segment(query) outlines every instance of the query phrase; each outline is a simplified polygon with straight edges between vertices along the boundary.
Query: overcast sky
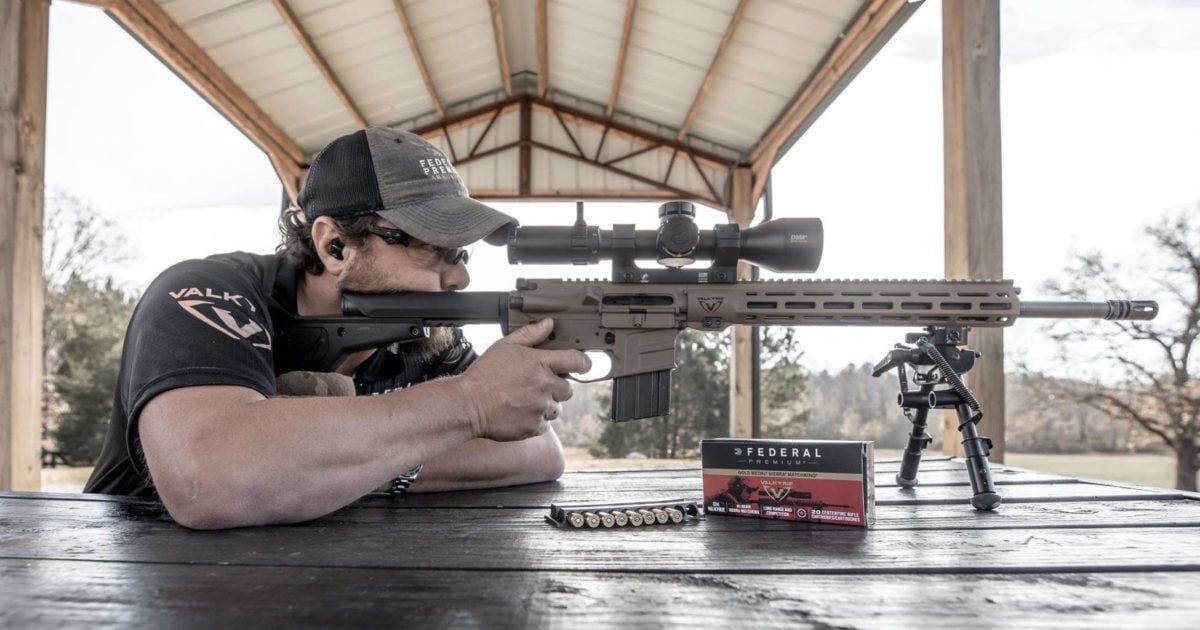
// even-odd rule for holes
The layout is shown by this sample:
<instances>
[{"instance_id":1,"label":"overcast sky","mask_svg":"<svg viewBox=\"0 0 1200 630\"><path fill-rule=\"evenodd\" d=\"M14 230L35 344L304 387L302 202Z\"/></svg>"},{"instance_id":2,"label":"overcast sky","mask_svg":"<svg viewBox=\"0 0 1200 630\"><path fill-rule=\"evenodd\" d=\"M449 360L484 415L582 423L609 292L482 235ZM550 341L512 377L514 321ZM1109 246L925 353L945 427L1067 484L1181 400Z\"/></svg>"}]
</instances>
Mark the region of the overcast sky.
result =
<instances>
[{"instance_id":1,"label":"overcast sky","mask_svg":"<svg viewBox=\"0 0 1200 630\"><path fill-rule=\"evenodd\" d=\"M1002 2L1002 116L1005 274L1036 299L1041 282L1058 274L1073 252L1097 249L1131 263L1139 258L1139 228L1167 211L1200 203L1200 2L1137 0L1006 0ZM57 1L51 9L46 183L81 198L119 225L137 261L112 271L125 286L139 291L164 267L181 259L234 250L266 252L274 248L280 188L265 155L98 9ZM776 216L817 216L826 224L825 254L818 277L942 277L942 167L940 3L929 0L783 159L774 171ZM806 365L819 369L878 359L902 335L900 330L805 329ZM478 247L472 289L508 290L517 276L604 276L606 269L506 268L501 249ZM657 224L654 204L591 204L591 223L636 222L648 228ZM568 203L496 204L526 224L571 222L574 208ZM1011 356L1036 354L1037 326L1019 324L1007 337ZM477 345L489 344L499 331L471 330ZM723 216L707 210L700 222L710 225Z\"/></svg>"}]
</instances>

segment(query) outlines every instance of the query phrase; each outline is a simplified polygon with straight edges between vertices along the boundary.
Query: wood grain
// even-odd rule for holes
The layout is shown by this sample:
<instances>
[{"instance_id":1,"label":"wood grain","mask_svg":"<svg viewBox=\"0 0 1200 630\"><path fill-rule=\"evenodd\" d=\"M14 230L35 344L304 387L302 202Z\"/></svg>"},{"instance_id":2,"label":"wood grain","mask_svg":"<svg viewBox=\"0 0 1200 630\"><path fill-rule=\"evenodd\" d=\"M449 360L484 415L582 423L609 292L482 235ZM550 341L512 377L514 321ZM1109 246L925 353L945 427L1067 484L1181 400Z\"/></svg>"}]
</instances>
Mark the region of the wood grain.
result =
<instances>
[{"instance_id":1,"label":"wood grain","mask_svg":"<svg viewBox=\"0 0 1200 630\"><path fill-rule=\"evenodd\" d=\"M883 576L760 576L683 574L665 577L645 574L528 572L519 574L454 571L388 571L326 568L224 567L83 562L0 560L0 582L16 588L0 589L0 624L14 627L78 625L176 627L183 619L192 627L254 626L259 627L325 626L386 627L637 627L664 622L699 627L816 628L960 628L979 625L979 612L1010 627L1169 627L1200 614L1200 574L1172 572L1135 574L1105 573L946 576L942 575Z\"/></svg>"}]
</instances>

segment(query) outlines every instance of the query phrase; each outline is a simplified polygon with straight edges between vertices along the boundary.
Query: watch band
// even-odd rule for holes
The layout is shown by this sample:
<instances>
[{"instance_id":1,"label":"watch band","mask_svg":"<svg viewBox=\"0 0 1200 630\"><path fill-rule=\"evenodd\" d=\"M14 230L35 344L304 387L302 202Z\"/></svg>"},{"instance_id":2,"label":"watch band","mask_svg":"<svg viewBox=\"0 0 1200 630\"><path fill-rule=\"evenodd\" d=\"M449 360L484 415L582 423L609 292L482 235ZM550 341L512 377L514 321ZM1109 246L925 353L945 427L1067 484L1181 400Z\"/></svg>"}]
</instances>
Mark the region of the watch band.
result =
<instances>
[{"instance_id":1,"label":"watch band","mask_svg":"<svg viewBox=\"0 0 1200 630\"><path fill-rule=\"evenodd\" d=\"M422 469L423 465L417 465L393 479L387 493L394 498L402 497L416 480L419 474Z\"/></svg>"}]
</instances>

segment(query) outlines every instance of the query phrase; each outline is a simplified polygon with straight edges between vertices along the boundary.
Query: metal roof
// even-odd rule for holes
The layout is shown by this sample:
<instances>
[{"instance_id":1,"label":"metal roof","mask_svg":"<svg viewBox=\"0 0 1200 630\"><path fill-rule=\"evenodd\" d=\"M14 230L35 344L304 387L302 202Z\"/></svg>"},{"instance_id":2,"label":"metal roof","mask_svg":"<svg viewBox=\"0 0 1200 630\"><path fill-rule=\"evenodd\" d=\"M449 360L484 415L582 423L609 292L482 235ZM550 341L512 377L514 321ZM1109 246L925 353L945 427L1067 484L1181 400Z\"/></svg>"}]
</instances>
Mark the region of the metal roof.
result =
<instances>
[{"instance_id":1,"label":"metal roof","mask_svg":"<svg viewBox=\"0 0 1200 630\"><path fill-rule=\"evenodd\" d=\"M290 191L296 188L310 157L333 138L370 124L416 130L440 145L455 162L475 196L486 198L627 198L684 197L726 209L735 203L735 169L750 168L750 202L759 196L767 170L918 5L904 0L162 0L89 0L100 5L265 150Z\"/></svg>"}]
</instances>

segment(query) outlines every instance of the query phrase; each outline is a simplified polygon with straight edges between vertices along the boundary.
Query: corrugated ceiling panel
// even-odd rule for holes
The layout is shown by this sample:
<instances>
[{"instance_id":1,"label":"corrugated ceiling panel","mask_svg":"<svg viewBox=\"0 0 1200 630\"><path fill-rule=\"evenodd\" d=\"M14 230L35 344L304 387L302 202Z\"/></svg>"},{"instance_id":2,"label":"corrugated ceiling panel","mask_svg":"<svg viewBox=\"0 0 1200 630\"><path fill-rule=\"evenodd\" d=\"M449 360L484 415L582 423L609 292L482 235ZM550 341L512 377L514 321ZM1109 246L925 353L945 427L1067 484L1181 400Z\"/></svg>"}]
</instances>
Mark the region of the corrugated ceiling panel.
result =
<instances>
[{"instance_id":1,"label":"corrugated ceiling panel","mask_svg":"<svg viewBox=\"0 0 1200 630\"><path fill-rule=\"evenodd\" d=\"M555 89L597 102L608 103L622 31L625 6L625 0L597 0L585 3L574 0L555 0L548 3L548 46L550 62L550 81Z\"/></svg>"},{"instance_id":2,"label":"corrugated ceiling panel","mask_svg":"<svg viewBox=\"0 0 1200 630\"><path fill-rule=\"evenodd\" d=\"M176 22L186 29L191 21L235 6L247 4L248 0L165 0L158 3L172 16Z\"/></svg>"},{"instance_id":3,"label":"corrugated ceiling panel","mask_svg":"<svg viewBox=\"0 0 1200 630\"><path fill-rule=\"evenodd\" d=\"M422 82L393 4L390 0L353 0L331 8L319 0L290 0L310 36L366 119L373 124L388 124L418 115L432 108L432 104ZM323 130L315 128L310 132L319 137ZM310 6L312 11L303 13Z\"/></svg>"},{"instance_id":4,"label":"corrugated ceiling panel","mask_svg":"<svg viewBox=\"0 0 1200 630\"><path fill-rule=\"evenodd\" d=\"M171 10L190 11L185 30L267 114L277 124L307 152L319 149L325 139L353 130L357 125L301 47L269 0L256 0L227 6L213 2L214 11L200 14L196 5L175 2L163 7L177 22L181 17L172 14ZM319 137L313 138L313 129L320 129Z\"/></svg>"},{"instance_id":5,"label":"corrugated ceiling panel","mask_svg":"<svg viewBox=\"0 0 1200 630\"><path fill-rule=\"evenodd\" d=\"M447 105L468 99L501 87L502 83L489 6L485 0L459 1L431 0L412 0L404 4L419 47L431 76L432 81L443 104Z\"/></svg>"},{"instance_id":6,"label":"corrugated ceiling panel","mask_svg":"<svg viewBox=\"0 0 1200 630\"><path fill-rule=\"evenodd\" d=\"M867 0L751 0L690 129L694 145L726 155L748 150L774 122ZM310 153L358 125L268 0L159 0L165 10L289 136ZM616 117L659 135L671 137L691 105L738 4L737 0L638 0ZM430 117L433 108L391 0L286 0L369 123L391 125ZM416 40L443 106L462 112L467 101L496 93L502 86L488 0L403 0ZM554 100L601 113L609 98L627 0L548 0L550 85ZM652 192L653 186L576 160L535 150L534 190ZM500 0L507 52L518 90L530 85L537 68L534 0ZM516 150L464 164L462 169L473 189L516 189ZM704 195L725 193L724 170L702 164L708 185L689 159L678 157L669 177L670 185ZM623 161L616 166L652 179L666 177L672 151L659 148ZM534 113L535 136L566 150L575 151L560 122L545 110ZM518 139L518 114L510 112L502 116L478 148L484 150ZM573 139L590 158L599 150L600 130L568 118ZM614 131L607 137L600 157L609 160L644 146ZM454 128L450 140L461 159L475 146L484 126Z\"/></svg>"},{"instance_id":7,"label":"corrugated ceiling panel","mask_svg":"<svg viewBox=\"0 0 1200 630\"><path fill-rule=\"evenodd\" d=\"M830 0L818 3L783 2L768 0L756 0L750 3L717 69L712 86L702 103L691 131L695 134L717 142L744 149L752 146L787 106L797 90L815 69L859 9L858 0Z\"/></svg>"},{"instance_id":8,"label":"corrugated ceiling panel","mask_svg":"<svg viewBox=\"0 0 1200 630\"><path fill-rule=\"evenodd\" d=\"M636 115L677 127L683 120L702 81L736 5L734 0L720 3L728 10L715 9L700 3L683 0L643 0L637 5L620 99L621 108Z\"/></svg>"},{"instance_id":9,"label":"corrugated ceiling panel","mask_svg":"<svg viewBox=\"0 0 1200 630\"><path fill-rule=\"evenodd\" d=\"M213 10L190 20L183 28L206 51L225 43L243 39L267 29L283 25L279 15L268 0L258 0L251 2L244 2L224 8ZM170 14L170 7L163 8Z\"/></svg>"},{"instance_id":10,"label":"corrugated ceiling panel","mask_svg":"<svg viewBox=\"0 0 1200 630\"><path fill-rule=\"evenodd\" d=\"M506 53L512 73L535 72L537 67L534 30L535 18L534 0L501 0L501 15L505 33Z\"/></svg>"}]
</instances>

